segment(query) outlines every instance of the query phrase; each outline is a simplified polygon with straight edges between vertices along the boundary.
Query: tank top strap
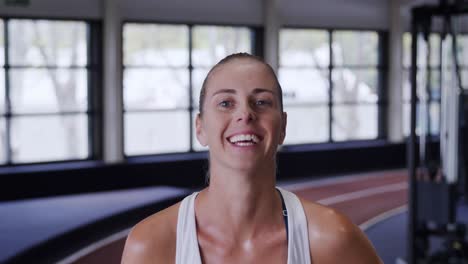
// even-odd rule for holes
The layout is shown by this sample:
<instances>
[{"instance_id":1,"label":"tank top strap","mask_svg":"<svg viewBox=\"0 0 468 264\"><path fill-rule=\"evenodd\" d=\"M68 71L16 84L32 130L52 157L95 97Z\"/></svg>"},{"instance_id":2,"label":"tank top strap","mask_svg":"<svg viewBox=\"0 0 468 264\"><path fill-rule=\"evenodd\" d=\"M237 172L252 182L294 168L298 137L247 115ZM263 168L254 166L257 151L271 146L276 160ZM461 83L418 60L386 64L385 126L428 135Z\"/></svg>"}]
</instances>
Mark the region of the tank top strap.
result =
<instances>
[{"instance_id":1,"label":"tank top strap","mask_svg":"<svg viewBox=\"0 0 468 264\"><path fill-rule=\"evenodd\" d=\"M196 230L195 213L194 202L198 192L194 192L194 193L184 198L181 203L179 208L178 215L176 237L176 264L185 264L190 263L197 264L201 264L201 260Z\"/></svg>"},{"instance_id":2,"label":"tank top strap","mask_svg":"<svg viewBox=\"0 0 468 264\"><path fill-rule=\"evenodd\" d=\"M293 193L285 190L281 188L277 187L280 191L283 197L287 212L288 224L288 259L287 264L311 264L310 253L308 229L307 221L305 213L302 204L297 196Z\"/></svg>"}]
</instances>

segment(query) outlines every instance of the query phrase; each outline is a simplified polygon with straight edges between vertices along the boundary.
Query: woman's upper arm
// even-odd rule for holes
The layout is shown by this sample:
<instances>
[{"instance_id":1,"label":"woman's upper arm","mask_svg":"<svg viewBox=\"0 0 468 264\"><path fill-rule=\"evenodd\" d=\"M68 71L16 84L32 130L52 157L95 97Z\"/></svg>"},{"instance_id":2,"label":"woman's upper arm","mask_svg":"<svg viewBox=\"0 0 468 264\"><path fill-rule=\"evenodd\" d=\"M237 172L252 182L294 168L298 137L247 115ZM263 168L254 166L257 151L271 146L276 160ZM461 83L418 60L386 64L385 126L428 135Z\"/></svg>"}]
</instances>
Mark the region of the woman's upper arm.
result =
<instances>
[{"instance_id":1,"label":"woman's upper arm","mask_svg":"<svg viewBox=\"0 0 468 264\"><path fill-rule=\"evenodd\" d=\"M342 232L342 236L339 237L335 243L337 247L339 247L338 251L337 258L341 260L346 260L346 263L372 263L379 264L384 262L380 259L371 243L363 232L355 225L348 220L348 226L343 228L347 229L346 231Z\"/></svg>"},{"instance_id":2,"label":"woman's upper arm","mask_svg":"<svg viewBox=\"0 0 468 264\"><path fill-rule=\"evenodd\" d=\"M132 229L127 237L122 257L121 264L131 264L136 263L140 264L151 263L174 263L175 259L176 236L175 223L174 209L170 208L156 214L146 219L139 223Z\"/></svg>"},{"instance_id":3,"label":"woman's upper arm","mask_svg":"<svg viewBox=\"0 0 468 264\"><path fill-rule=\"evenodd\" d=\"M309 236L311 256L313 263L355 263L360 264L365 263L374 264L378 264L382 263L375 250L370 242L362 231L345 216L333 209L316 204L306 202L305 209L308 221Z\"/></svg>"},{"instance_id":4,"label":"woman's upper arm","mask_svg":"<svg viewBox=\"0 0 468 264\"><path fill-rule=\"evenodd\" d=\"M122 264L143 263L149 263L152 257L150 248L152 243L147 239L141 236L140 230L135 226L129 234L126 240L121 262Z\"/></svg>"}]
</instances>

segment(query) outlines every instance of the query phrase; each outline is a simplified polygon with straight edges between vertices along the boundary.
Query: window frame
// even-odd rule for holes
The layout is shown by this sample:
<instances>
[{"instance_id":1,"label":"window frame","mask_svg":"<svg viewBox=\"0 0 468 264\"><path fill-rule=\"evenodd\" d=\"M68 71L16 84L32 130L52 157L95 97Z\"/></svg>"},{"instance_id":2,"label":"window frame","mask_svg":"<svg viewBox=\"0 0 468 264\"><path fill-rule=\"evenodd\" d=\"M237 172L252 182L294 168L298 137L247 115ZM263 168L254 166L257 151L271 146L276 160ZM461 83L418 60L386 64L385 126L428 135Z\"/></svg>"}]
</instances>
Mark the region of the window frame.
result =
<instances>
[{"instance_id":1,"label":"window frame","mask_svg":"<svg viewBox=\"0 0 468 264\"><path fill-rule=\"evenodd\" d=\"M75 162L83 162L87 163L102 157L102 129L101 125L102 113L100 105L102 81L102 62L101 55L102 49L101 22L94 19L49 17L11 16L0 16L4 26L0 29L4 33L4 49L0 52L4 52L4 65L0 66L4 70L5 100L4 113L0 114L5 123L5 145L3 150L6 158L5 162L0 164L0 168L5 169L16 167L49 165L53 166ZM9 37L9 22L12 20L42 21L53 22L77 22L84 23L86 27L86 41L87 45L86 50L87 61L84 66L68 65L69 66L49 65L43 65L39 66L29 65L11 65L9 53L10 48ZM53 116L58 117L68 115L85 115L87 126L87 154L85 158L70 158L35 161L13 162L12 156L11 135L11 123L13 118L20 117L36 117ZM85 110L78 110L59 112L49 111L41 113L13 113L12 110L10 96L11 87L10 76L10 71L15 69L64 69L66 70L81 69L85 70L86 78L87 106Z\"/></svg>"},{"instance_id":2,"label":"window frame","mask_svg":"<svg viewBox=\"0 0 468 264\"><path fill-rule=\"evenodd\" d=\"M288 107L303 106L309 106L313 107L326 105L328 108L328 140L321 142L314 142L284 145L283 149L291 149L302 148L301 145L334 145L359 143L385 141L388 136L387 128L388 90L388 58L389 54L388 43L388 32L379 29L365 28L336 28L284 25L280 30L286 29L311 30L318 30L325 31L328 37L329 59L329 63L328 67L299 66L284 66L280 64L278 70L282 67L285 69L293 69L291 68L302 69L311 68L328 70L328 84L329 86L327 102L319 103L310 103L293 105ZM333 110L335 105L355 106L364 105L375 105L377 108L377 138L367 139L333 140ZM378 97L376 102L340 102L338 103L333 101L333 71L340 68L363 69L375 69L377 73L377 93ZM335 65L333 58L334 55L332 46L333 40L333 33L337 31L366 32L372 32L376 33L378 38L377 53L377 65L349 65L351 64Z\"/></svg>"}]
</instances>

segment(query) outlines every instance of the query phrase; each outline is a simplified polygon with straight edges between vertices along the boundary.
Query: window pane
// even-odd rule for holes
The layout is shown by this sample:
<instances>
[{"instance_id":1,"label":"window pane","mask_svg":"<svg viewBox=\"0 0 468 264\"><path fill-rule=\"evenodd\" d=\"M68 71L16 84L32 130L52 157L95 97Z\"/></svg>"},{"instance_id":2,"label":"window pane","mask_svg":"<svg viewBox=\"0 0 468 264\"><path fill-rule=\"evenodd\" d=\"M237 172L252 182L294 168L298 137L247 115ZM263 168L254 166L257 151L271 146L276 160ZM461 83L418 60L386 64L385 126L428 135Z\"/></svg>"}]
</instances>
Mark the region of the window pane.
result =
<instances>
[{"instance_id":1,"label":"window pane","mask_svg":"<svg viewBox=\"0 0 468 264\"><path fill-rule=\"evenodd\" d=\"M439 51L440 47L440 36L437 34L432 34L430 38L431 48L430 50L431 54L431 58L430 62L429 62L431 66L438 66L440 63ZM418 38L418 56L417 67L426 67L427 63L428 46L423 37L421 33ZM411 67L411 38L412 38L410 33L403 33L403 66L407 68Z\"/></svg>"},{"instance_id":2,"label":"window pane","mask_svg":"<svg viewBox=\"0 0 468 264\"><path fill-rule=\"evenodd\" d=\"M427 66L429 63L427 55L430 51L429 49L428 42L426 42L422 33L419 33L417 37L417 62L418 70L424 70L428 67Z\"/></svg>"},{"instance_id":3,"label":"window pane","mask_svg":"<svg viewBox=\"0 0 468 264\"><path fill-rule=\"evenodd\" d=\"M437 102L432 102L429 104L430 132L431 135L438 135L440 131L440 104ZM410 103L403 103L403 132L405 136L409 136L410 124ZM422 122L421 118L422 112L421 113L422 108L418 103L417 107L417 111L416 134L420 136L420 133Z\"/></svg>"},{"instance_id":4,"label":"window pane","mask_svg":"<svg viewBox=\"0 0 468 264\"><path fill-rule=\"evenodd\" d=\"M402 83L403 81L403 100L408 102L411 98L411 90L410 75L410 70L403 70ZM436 70L432 70L433 75L431 75L431 82L434 86L431 86L432 92L432 96L436 98L440 97L440 84L439 79L440 81L440 73ZM426 90L426 70L418 70L417 74L418 92L418 96L421 100L421 92Z\"/></svg>"},{"instance_id":5,"label":"window pane","mask_svg":"<svg viewBox=\"0 0 468 264\"><path fill-rule=\"evenodd\" d=\"M327 31L323 30L297 29L282 29L279 36L280 46L279 60L281 66L305 66L324 67L328 67L329 63L329 35Z\"/></svg>"},{"instance_id":6,"label":"window pane","mask_svg":"<svg viewBox=\"0 0 468 264\"><path fill-rule=\"evenodd\" d=\"M175 152L185 152L189 150L189 120L190 116L187 111L172 111L168 112L140 113L125 113L125 155L138 155L164 153Z\"/></svg>"},{"instance_id":7,"label":"window pane","mask_svg":"<svg viewBox=\"0 0 468 264\"><path fill-rule=\"evenodd\" d=\"M333 70L332 74L333 84L333 102L377 102L378 98L377 88L378 84L378 71L374 69L365 70L357 69L338 68Z\"/></svg>"},{"instance_id":8,"label":"window pane","mask_svg":"<svg viewBox=\"0 0 468 264\"><path fill-rule=\"evenodd\" d=\"M192 78L193 100L193 104L196 108L199 104L199 99L201 87L205 78L208 73L209 69L207 68L203 68L201 69L194 69L192 72Z\"/></svg>"},{"instance_id":9,"label":"window pane","mask_svg":"<svg viewBox=\"0 0 468 264\"><path fill-rule=\"evenodd\" d=\"M137 109L168 109L188 106L188 69L141 69L137 68L135 69L126 69L124 72L124 104L126 110Z\"/></svg>"},{"instance_id":10,"label":"window pane","mask_svg":"<svg viewBox=\"0 0 468 264\"><path fill-rule=\"evenodd\" d=\"M410 70L403 69L402 80L402 99L405 101L409 101L411 97L411 89L410 74Z\"/></svg>"},{"instance_id":11,"label":"window pane","mask_svg":"<svg viewBox=\"0 0 468 264\"><path fill-rule=\"evenodd\" d=\"M0 20L0 67L4 65L5 61L4 54L5 54L4 50L5 46L4 41L4 24L3 20Z\"/></svg>"},{"instance_id":12,"label":"window pane","mask_svg":"<svg viewBox=\"0 0 468 264\"><path fill-rule=\"evenodd\" d=\"M411 89L410 70L403 70L402 83L403 81L403 99L404 101L408 101L411 100ZM420 79L422 76L420 71L418 71L418 73L416 77L418 80L418 82L421 82Z\"/></svg>"},{"instance_id":13,"label":"window pane","mask_svg":"<svg viewBox=\"0 0 468 264\"><path fill-rule=\"evenodd\" d=\"M40 66L49 65L68 66L70 65L83 66L87 65L87 27L85 22L48 21L42 20L10 20L8 25L9 29L9 52L11 65L25 65Z\"/></svg>"},{"instance_id":14,"label":"window pane","mask_svg":"<svg viewBox=\"0 0 468 264\"><path fill-rule=\"evenodd\" d=\"M438 70L430 70L430 86L431 98L433 99L437 99L441 98L440 71Z\"/></svg>"},{"instance_id":15,"label":"window pane","mask_svg":"<svg viewBox=\"0 0 468 264\"><path fill-rule=\"evenodd\" d=\"M405 136L409 136L410 124L410 103L405 102L403 105L403 132ZM421 113L421 108L419 104L417 104L416 107L417 114L416 119L416 135L420 135L420 131L421 121L419 117Z\"/></svg>"},{"instance_id":16,"label":"window pane","mask_svg":"<svg viewBox=\"0 0 468 264\"><path fill-rule=\"evenodd\" d=\"M287 128L285 142L284 144L291 144L312 143L325 142L328 140L329 114L327 106L318 106L316 107L285 107L285 111L287 112Z\"/></svg>"},{"instance_id":17,"label":"window pane","mask_svg":"<svg viewBox=\"0 0 468 264\"><path fill-rule=\"evenodd\" d=\"M56 70L48 69L11 69L10 73L12 112L17 113L58 112L65 111L85 111L87 108L87 74L86 70L61 69Z\"/></svg>"},{"instance_id":18,"label":"window pane","mask_svg":"<svg viewBox=\"0 0 468 264\"><path fill-rule=\"evenodd\" d=\"M4 118L0 118L0 163L2 164L6 163L6 127L5 120Z\"/></svg>"},{"instance_id":19,"label":"window pane","mask_svg":"<svg viewBox=\"0 0 468 264\"><path fill-rule=\"evenodd\" d=\"M188 52L188 27L184 25L167 25L145 24L137 24L125 23L123 30L123 51L124 49L123 60L125 66L145 65L162 66L187 66L189 61Z\"/></svg>"},{"instance_id":20,"label":"window pane","mask_svg":"<svg viewBox=\"0 0 468 264\"><path fill-rule=\"evenodd\" d=\"M440 104L437 102L431 102L429 108L430 106L429 112L430 110L430 134L433 135L438 135L440 130Z\"/></svg>"},{"instance_id":21,"label":"window pane","mask_svg":"<svg viewBox=\"0 0 468 264\"><path fill-rule=\"evenodd\" d=\"M458 35L457 41L458 45L457 44L458 48L459 61L460 65L467 66L468 66L468 35L464 34L462 35Z\"/></svg>"},{"instance_id":22,"label":"window pane","mask_svg":"<svg viewBox=\"0 0 468 264\"><path fill-rule=\"evenodd\" d=\"M468 69L466 69L461 71L461 76L463 88L466 90L468 90Z\"/></svg>"},{"instance_id":23,"label":"window pane","mask_svg":"<svg viewBox=\"0 0 468 264\"><path fill-rule=\"evenodd\" d=\"M283 97L285 105L289 104L309 102L328 102L329 90L328 71L315 69L316 68L302 69L295 69L279 68L279 78L283 91Z\"/></svg>"},{"instance_id":24,"label":"window pane","mask_svg":"<svg viewBox=\"0 0 468 264\"><path fill-rule=\"evenodd\" d=\"M376 32L354 31L333 31L333 42L332 46L333 50L333 61L334 65L378 65L378 35Z\"/></svg>"},{"instance_id":25,"label":"window pane","mask_svg":"<svg viewBox=\"0 0 468 264\"><path fill-rule=\"evenodd\" d=\"M446 67L450 69L453 65L454 62L453 57L452 48L452 44L453 40L451 35L449 33L442 41L442 55L444 58L442 68Z\"/></svg>"},{"instance_id":26,"label":"window pane","mask_svg":"<svg viewBox=\"0 0 468 264\"><path fill-rule=\"evenodd\" d=\"M402 41L402 45L403 51L402 49L403 61L403 66L407 68L411 66L411 38L412 38L410 33L407 32L403 34Z\"/></svg>"},{"instance_id":27,"label":"window pane","mask_svg":"<svg viewBox=\"0 0 468 264\"><path fill-rule=\"evenodd\" d=\"M198 66L205 66L210 67L229 54L240 52L245 52L252 53L251 46L252 46L251 33L249 29L244 27L234 27L212 26L194 26L193 29L193 54L192 52L193 65Z\"/></svg>"},{"instance_id":28,"label":"window pane","mask_svg":"<svg viewBox=\"0 0 468 264\"><path fill-rule=\"evenodd\" d=\"M438 34L432 33L434 34L430 34L429 40L430 44L430 65L432 66L436 66L440 65L440 35Z\"/></svg>"},{"instance_id":29,"label":"window pane","mask_svg":"<svg viewBox=\"0 0 468 264\"><path fill-rule=\"evenodd\" d=\"M403 113L402 111L403 116L402 120L403 124L403 133L405 136L409 136L410 126L410 103L406 102L404 102L403 105Z\"/></svg>"},{"instance_id":30,"label":"window pane","mask_svg":"<svg viewBox=\"0 0 468 264\"><path fill-rule=\"evenodd\" d=\"M364 139L373 139L377 138L378 127L377 105L335 105L333 108L333 128L332 132L333 140L338 141Z\"/></svg>"},{"instance_id":31,"label":"window pane","mask_svg":"<svg viewBox=\"0 0 468 264\"><path fill-rule=\"evenodd\" d=\"M14 117L11 119L12 151L12 159L14 163L36 162L56 160L81 159L86 158L89 152L88 147L88 120L86 115L82 114L78 115L50 116L34 116Z\"/></svg>"}]
</instances>

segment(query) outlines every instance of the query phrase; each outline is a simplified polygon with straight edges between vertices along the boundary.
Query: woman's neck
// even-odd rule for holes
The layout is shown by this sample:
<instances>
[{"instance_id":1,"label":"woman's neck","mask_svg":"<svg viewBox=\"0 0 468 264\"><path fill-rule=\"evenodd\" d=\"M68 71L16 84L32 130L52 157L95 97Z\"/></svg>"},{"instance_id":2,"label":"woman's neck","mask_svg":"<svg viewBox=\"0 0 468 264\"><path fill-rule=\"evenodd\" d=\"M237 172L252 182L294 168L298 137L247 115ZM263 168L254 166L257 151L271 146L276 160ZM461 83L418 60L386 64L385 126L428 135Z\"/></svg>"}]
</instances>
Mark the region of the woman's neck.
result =
<instances>
[{"instance_id":1,"label":"woman's neck","mask_svg":"<svg viewBox=\"0 0 468 264\"><path fill-rule=\"evenodd\" d=\"M281 204L279 196L275 188L275 173L274 166L267 169L262 169L255 172L243 172L238 170L228 169L222 169L212 166L210 169L210 186L200 193L196 205L197 222L202 228L209 227L213 233L217 233L218 231L229 232L231 237L236 240L249 240L257 234L261 232L262 228L282 225L281 220ZM278 213L278 217L274 216Z\"/></svg>"}]
</instances>

